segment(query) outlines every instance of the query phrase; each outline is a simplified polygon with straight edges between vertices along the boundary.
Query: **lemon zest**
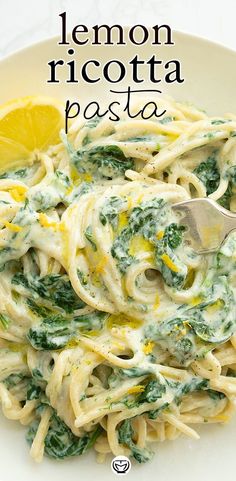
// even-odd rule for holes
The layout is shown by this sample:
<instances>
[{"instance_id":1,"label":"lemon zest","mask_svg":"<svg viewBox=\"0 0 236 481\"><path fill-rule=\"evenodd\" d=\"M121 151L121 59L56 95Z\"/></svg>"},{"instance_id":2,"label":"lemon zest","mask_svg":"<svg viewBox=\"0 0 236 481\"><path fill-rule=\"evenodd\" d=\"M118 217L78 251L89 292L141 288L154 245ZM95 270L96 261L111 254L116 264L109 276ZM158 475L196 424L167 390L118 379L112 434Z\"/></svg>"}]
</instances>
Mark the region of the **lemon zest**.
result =
<instances>
[{"instance_id":1,"label":"lemon zest","mask_svg":"<svg viewBox=\"0 0 236 481\"><path fill-rule=\"evenodd\" d=\"M27 188L23 186L17 186L8 190L13 199L17 202L23 202L25 199L25 195L27 191Z\"/></svg>"},{"instance_id":2,"label":"lemon zest","mask_svg":"<svg viewBox=\"0 0 236 481\"><path fill-rule=\"evenodd\" d=\"M179 269L178 268L167 254L163 254L162 253L161 258L166 266L171 270L174 272L179 272Z\"/></svg>"},{"instance_id":3,"label":"lemon zest","mask_svg":"<svg viewBox=\"0 0 236 481\"><path fill-rule=\"evenodd\" d=\"M157 293L153 307L155 309L157 309L159 307L160 303L160 299L158 294Z\"/></svg>"},{"instance_id":4,"label":"lemon zest","mask_svg":"<svg viewBox=\"0 0 236 481\"><path fill-rule=\"evenodd\" d=\"M145 389L145 387L141 385L138 385L134 386L128 389L127 392L129 394L135 394L143 392Z\"/></svg>"},{"instance_id":5,"label":"lemon zest","mask_svg":"<svg viewBox=\"0 0 236 481\"><path fill-rule=\"evenodd\" d=\"M23 228L23 227L16 224L11 223L7 221L0 219L0 222L4 224L4 226L13 232L17 232L17 233L21 231Z\"/></svg>"},{"instance_id":6,"label":"lemon zest","mask_svg":"<svg viewBox=\"0 0 236 481\"><path fill-rule=\"evenodd\" d=\"M118 232L120 232L128 223L128 219L127 212L121 212L118 217Z\"/></svg>"},{"instance_id":7,"label":"lemon zest","mask_svg":"<svg viewBox=\"0 0 236 481\"><path fill-rule=\"evenodd\" d=\"M230 417L226 415L222 414L220 414L218 415L213 418L215 420L213 421L222 422L228 422L230 419Z\"/></svg>"},{"instance_id":8,"label":"lemon zest","mask_svg":"<svg viewBox=\"0 0 236 481\"><path fill-rule=\"evenodd\" d=\"M143 352L147 355L151 354L155 345L156 344L152 341L150 341L146 343L143 347Z\"/></svg>"},{"instance_id":9,"label":"lemon zest","mask_svg":"<svg viewBox=\"0 0 236 481\"><path fill-rule=\"evenodd\" d=\"M52 228L57 231L65 232L65 224L62 222L59 223L54 221L50 221L46 214L42 213L39 213L39 221L42 227L47 228Z\"/></svg>"},{"instance_id":10,"label":"lemon zest","mask_svg":"<svg viewBox=\"0 0 236 481\"><path fill-rule=\"evenodd\" d=\"M107 321L107 325L108 329L111 329L116 326L129 327L133 329L138 329L143 324L141 320L135 319L128 318L128 317L121 314L117 315L111 314L108 319Z\"/></svg>"},{"instance_id":11,"label":"lemon zest","mask_svg":"<svg viewBox=\"0 0 236 481\"><path fill-rule=\"evenodd\" d=\"M158 231L156 235L157 239L160 240L162 239L164 235L164 231L162 230L163 231Z\"/></svg>"},{"instance_id":12,"label":"lemon zest","mask_svg":"<svg viewBox=\"0 0 236 481\"><path fill-rule=\"evenodd\" d=\"M202 302L202 297L200 296L195 296L197 297L193 297L190 302L191 306L195 306Z\"/></svg>"}]
</instances>

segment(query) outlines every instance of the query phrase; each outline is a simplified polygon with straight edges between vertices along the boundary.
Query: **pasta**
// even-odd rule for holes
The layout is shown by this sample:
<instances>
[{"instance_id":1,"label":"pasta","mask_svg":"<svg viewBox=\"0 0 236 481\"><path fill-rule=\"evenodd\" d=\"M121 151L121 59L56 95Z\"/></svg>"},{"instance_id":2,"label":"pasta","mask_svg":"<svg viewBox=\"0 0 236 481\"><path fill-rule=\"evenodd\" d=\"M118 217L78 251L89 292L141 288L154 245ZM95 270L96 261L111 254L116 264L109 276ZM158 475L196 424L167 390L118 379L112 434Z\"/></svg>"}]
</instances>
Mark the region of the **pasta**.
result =
<instances>
[{"instance_id":1,"label":"pasta","mask_svg":"<svg viewBox=\"0 0 236 481\"><path fill-rule=\"evenodd\" d=\"M96 118L84 124L75 120L67 135L61 134L61 143L36 156L31 163L17 170L8 169L0 175L0 394L3 413L6 417L28 426L27 436L31 455L38 463L44 454L59 459L82 454L93 446L101 463L108 454L133 456L139 463L148 461L153 455L151 444L184 435L199 439L194 425L204 423L225 423L232 417L236 404L236 237L233 232L218 253L202 256L195 253L178 216L170 207L174 203L194 197L210 196L232 211L236 211L236 116L211 117L189 104L179 103L170 98L160 97L160 104L166 111L164 118L133 119L123 116L119 122Z\"/></svg>"}]
</instances>

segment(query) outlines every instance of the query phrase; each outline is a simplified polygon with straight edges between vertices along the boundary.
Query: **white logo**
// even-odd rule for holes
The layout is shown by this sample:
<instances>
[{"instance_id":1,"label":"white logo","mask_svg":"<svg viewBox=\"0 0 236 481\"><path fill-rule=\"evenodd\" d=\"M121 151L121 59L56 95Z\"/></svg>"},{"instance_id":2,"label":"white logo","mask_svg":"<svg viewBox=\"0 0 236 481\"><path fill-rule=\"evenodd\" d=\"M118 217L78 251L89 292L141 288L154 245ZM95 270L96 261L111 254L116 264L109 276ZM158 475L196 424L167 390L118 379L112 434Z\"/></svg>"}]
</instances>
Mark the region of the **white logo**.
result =
<instances>
[{"instance_id":1,"label":"white logo","mask_svg":"<svg viewBox=\"0 0 236 481\"><path fill-rule=\"evenodd\" d=\"M118 475L127 475L131 468L131 461L125 456L119 455L121 456L117 456L114 458L113 459L111 463L111 468L114 473Z\"/></svg>"}]
</instances>

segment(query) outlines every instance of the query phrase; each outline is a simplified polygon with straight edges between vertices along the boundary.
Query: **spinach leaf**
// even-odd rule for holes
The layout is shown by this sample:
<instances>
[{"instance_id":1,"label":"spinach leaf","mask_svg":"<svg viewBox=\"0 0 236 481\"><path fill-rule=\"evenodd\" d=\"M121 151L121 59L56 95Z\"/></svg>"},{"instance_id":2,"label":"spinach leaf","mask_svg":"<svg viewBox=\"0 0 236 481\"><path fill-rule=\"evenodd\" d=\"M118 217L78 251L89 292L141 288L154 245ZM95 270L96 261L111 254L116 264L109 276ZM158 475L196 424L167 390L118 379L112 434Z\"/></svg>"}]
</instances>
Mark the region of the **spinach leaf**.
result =
<instances>
[{"instance_id":1,"label":"spinach leaf","mask_svg":"<svg viewBox=\"0 0 236 481\"><path fill-rule=\"evenodd\" d=\"M142 203L138 206L132 209L128 221L128 225L122 230L113 243L111 250L112 256L117 260L118 267L121 273L125 273L127 269L132 263L136 261L134 256L130 254L129 249L132 238L136 235L142 236L146 240L150 241L150 246L154 246L155 254L155 259L158 270L161 272L165 282L169 286L180 288L183 286L187 276L187 267L181 262L179 258L173 251L181 245L185 228L174 223L171 224L165 228L163 238L158 240L157 233L161 225L165 222L169 215L170 211L170 207L161 199L153 199Z\"/></svg>"},{"instance_id":2,"label":"spinach leaf","mask_svg":"<svg viewBox=\"0 0 236 481\"><path fill-rule=\"evenodd\" d=\"M80 281L83 286L87 286L88 284L88 276L83 272L79 269L77 269L77 275Z\"/></svg>"},{"instance_id":3,"label":"spinach leaf","mask_svg":"<svg viewBox=\"0 0 236 481\"><path fill-rule=\"evenodd\" d=\"M158 408L157 409L148 411L148 417L149 419L153 419L153 420L157 418L161 413L161 412L169 407L169 403L168 402L164 402L166 403L162 403L164 404Z\"/></svg>"},{"instance_id":4,"label":"spinach leaf","mask_svg":"<svg viewBox=\"0 0 236 481\"><path fill-rule=\"evenodd\" d=\"M227 120L219 119L215 119L217 120L212 120L211 123L213 125L219 125L224 124L228 121Z\"/></svg>"},{"instance_id":5,"label":"spinach leaf","mask_svg":"<svg viewBox=\"0 0 236 481\"><path fill-rule=\"evenodd\" d=\"M137 403L142 403L146 402L151 403L155 402L158 399L162 397L162 395L166 393L166 387L163 383L162 385L159 380L155 379L148 382L149 383L145 386L145 390L141 393L140 394L137 399Z\"/></svg>"},{"instance_id":6,"label":"spinach leaf","mask_svg":"<svg viewBox=\"0 0 236 481\"><path fill-rule=\"evenodd\" d=\"M124 201L121 198L113 196L109 200L105 202L100 212L99 217L101 224L106 226L107 222L111 224L114 229L116 229L118 225L118 216L124 205Z\"/></svg>"},{"instance_id":7,"label":"spinach leaf","mask_svg":"<svg viewBox=\"0 0 236 481\"><path fill-rule=\"evenodd\" d=\"M59 180L62 186L67 188L70 187L71 183L71 182L68 176L63 172L59 170L56 170L55 173L56 178Z\"/></svg>"},{"instance_id":8,"label":"spinach leaf","mask_svg":"<svg viewBox=\"0 0 236 481\"><path fill-rule=\"evenodd\" d=\"M75 436L70 429L54 412L51 417L49 429L45 441L45 454L51 458L58 459L64 459L71 456L82 455L92 447L103 431L100 425L94 429L95 430L80 437ZM39 422L33 422L28 431L26 438L31 445L36 434Z\"/></svg>"},{"instance_id":9,"label":"spinach leaf","mask_svg":"<svg viewBox=\"0 0 236 481\"><path fill-rule=\"evenodd\" d=\"M28 400L39 399L41 395L42 391L41 387L34 382L33 380L34 379L30 380L27 391L27 395L26 399Z\"/></svg>"},{"instance_id":10,"label":"spinach leaf","mask_svg":"<svg viewBox=\"0 0 236 481\"><path fill-rule=\"evenodd\" d=\"M80 437L75 436L66 424L54 413L51 420L49 431L45 439L45 452L49 457L57 459L63 459L69 457L83 454L94 445L94 444L103 431L100 424L96 429L90 433L86 433L84 436Z\"/></svg>"},{"instance_id":11,"label":"spinach leaf","mask_svg":"<svg viewBox=\"0 0 236 481\"><path fill-rule=\"evenodd\" d=\"M100 178L112 179L120 176L124 176L126 170L134 168L134 160L126 157L121 149L116 145L101 145L89 148L83 148L77 151L74 151L72 146L70 152L71 160L79 173L89 172L90 174Z\"/></svg>"},{"instance_id":12,"label":"spinach leaf","mask_svg":"<svg viewBox=\"0 0 236 481\"><path fill-rule=\"evenodd\" d=\"M118 267L121 273L124 274L129 266L134 262L135 262L135 258L129 254L129 243L131 239L132 236L129 228L125 228L115 240L111 248L111 256L117 260Z\"/></svg>"},{"instance_id":13,"label":"spinach leaf","mask_svg":"<svg viewBox=\"0 0 236 481\"><path fill-rule=\"evenodd\" d=\"M38 381L40 382L44 380L43 375L43 374L39 368L33 368L32 371L32 376L33 380Z\"/></svg>"},{"instance_id":14,"label":"spinach leaf","mask_svg":"<svg viewBox=\"0 0 236 481\"><path fill-rule=\"evenodd\" d=\"M212 349L218 344L224 342L232 336L236 329L236 309L233 292L228 284L226 276L219 276L211 280L211 285L201 294L204 300L194 307L182 306L177 315L165 320L158 324L149 324L145 329L145 337L155 341L170 352L181 364L185 364L204 355L208 351ZM206 279L206 286L210 279Z\"/></svg>"},{"instance_id":15,"label":"spinach leaf","mask_svg":"<svg viewBox=\"0 0 236 481\"><path fill-rule=\"evenodd\" d=\"M108 384L110 388L116 387L122 383L125 378L130 378L139 377L150 374L150 370L137 367L133 367L135 368L126 369L114 368L111 374L109 375L108 380Z\"/></svg>"},{"instance_id":16,"label":"spinach leaf","mask_svg":"<svg viewBox=\"0 0 236 481\"><path fill-rule=\"evenodd\" d=\"M24 379L27 377L24 373L13 373L15 374L11 374L5 378L3 382L9 390L10 389L14 387Z\"/></svg>"},{"instance_id":17,"label":"spinach leaf","mask_svg":"<svg viewBox=\"0 0 236 481\"><path fill-rule=\"evenodd\" d=\"M72 318L73 319L66 318L60 315L52 315L43 319L41 323L30 328L27 335L27 339L34 348L38 350L55 350L63 348L71 340L79 337L79 329L83 333L84 331L101 330L108 315L109 314L99 311L93 311L93 312Z\"/></svg>"},{"instance_id":18,"label":"spinach leaf","mask_svg":"<svg viewBox=\"0 0 236 481\"><path fill-rule=\"evenodd\" d=\"M180 226L175 223L171 223L170 225L166 227L164 233L163 242L167 244L171 249L175 249L181 245L183 238L183 232L185 231L185 227L181 224Z\"/></svg>"},{"instance_id":19,"label":"spinach leaf","mask_svg":"<svg viewBox=\"0 0 236 481\"><path fill-rule=\"evenodd\" d=\"M171 116L167 116L158 121L162 124L165 124L171 122L175 120L175 118Z\"/></svg>"},{"instance_id":20,"label":"spinach leaf","mask_svg":"<svg viewBox=\"0 0 236 481\"><path fill-rule=\"evenodd\" d=\"M67 343L75 334L71 324L67 319L59 315L57 317L56 315L44 319L42 323L39 325L34 326L30 328L27 335L27 339L34 348L38 350L55 350L63 348Z\"/></svg>"},{"instance_id":21,"label":"spinach leaf","mask_svg":"<svg viewBox=\"0 0 236 481\"><path fill-rule=\"evenodd\" d=\"M77 316L74 318L74 322L77 328L79 328L81 332L86 331L99 331L103 328L105 320L106 320L109 315L108 313L100 311L95 310L95 311L83 315Z\"/></svg>"},{"instance_id":22,"label":"spinach leaf","mask_svg":"<svg viewBox=\"0 0 236 481\"><path fill-rule=\"evenodd\" d=\"M120 426L118 431L119 441L120 444L123 444L129 447L131 451L131 455L140 463L143 463L148 461L152 458L154 453L149 450L145 448L140 448L134 443L133 439L134 433L133 429L131 425L131 421L130 419L126 419Z\"/></svg>"},{"instance_id":23,"label":"spinach leaf","mask_svg":"<svg viewBox=\"0 0 236 481\"><path fill-rule=\"evenodd\" d=\"M229 210L230 210L230 204L231 198L233 194L232 189L232 185L231 180L228 185L227 189L221 198L216 201L223 207Z\"/></svg>"},{"instance_id":24,"label":"spinach leaf","mask_svg":"<svg viewBox=\"0 0 236 481\"><path fill-rule=\"evenodd\" d=\"M224 393L209 389L208 391L207 389L207 392L211 399L215 401L218 401L226 398L226 395Z\"/></svg>"},{"instance_id":25,"label":"spinach leaf","mask_svg":"<svg viewBox=\"0 0 236 481\"><path fill-rule=\"evenodd\" d=\"M0 179L8 179L6 178L16 179L25 178L27 175L27 169L25 168L23 168L16 171L10 171L4 172L4 173L0 175Z\"/></svg>"},{"instance_id":26,"label":"spinach leaf","mask_svg":"<svg viewBox=\"0 0 236 481\"><path fill-rule=\"evenodd\" d=\"M216 150L212 155L208 157L206 161L201 162L193 171L202 182L205 185L206 189L207 195L209 195L215 191L218 188L220 180L220 174L216 158Z\"/></svg>"},{"instance_id":27,"label":"spinach leaf","mask_svg":"<svg viewBox=\"0 0 236 481\"><path fill-rule=\"evenodd\" d=\"M176 390L175 401L178 406L181 402L183 397L184 396L192 392L198 391L207 390L209 386L209 380L207 379L203 379L199 377L196 376L191 379L192 380L184 383L179 383L179 384Z\"/></svg>"},{"instance_id":28,"label":"spinach leaf","mask_svg":"<svg viewBox=\"0 0 236 481\"><path fill-rule=\"evenodd\" d=\"M85 127L89 127L87 128L92 129L94 128L98 125L101 120L101 117L100 117L96 115L96 116L90 119L85 123Z\"/></svg>"},{"instance_id":29,"label":"spinach leaf","mask_svg":"<svg viewBox=\"0 0 236 481\"><path fill-rule=\"evenodd\" d=\"M229 210L230 208L230 204L231 198L233 194L233 191L236 185L236 166L233 166L229 168L226 173L226 177L230 180L229 181L227 189L223 195L218 201L223 207Z\"/></svg>"},{"instance_id":30,"label":"spinach leaf","mask_svg":"<svg viewBox=\"0 0 236 481\"><path fill-rule=\"evenodd\" d=\"M47 308L43 306L38 305L33 299L27 298L27 304L31 311L39 317L42 318L48 317L48 316L53 313Z\"/></svg>"},{"instance_id":31,"label":"spinach leaf","mask_svg":"<svg viewBox=\"0 0 236 481\"><path fill-rule=\"evenodd\" d=\"M147 240L153 240L155 239L160 218L165 216L164 208L165 204L162 199L154 199L150 201L142 203L139 206L132 209L128 222L128 226L124 228L115 240L112 246L111 251L112 256L118 261L118 267L121 273L125 273L126 269L135 261L135 258L129 254L129 244L133 236L138 234L143 236Z\"/></svg>"},{"instance_id":32,"label":"spinach leaf","mask_svg":"<svg viewBox=\"0 0 236 481\"><path fill-rule=\"evenodd\" d=\"M9 326L10 322L10 319L6 316L0 313L0 323L2 327L2 328L6 330Z\"/></svg>"},{"instance_id":33,"label":"spinach leaf","mask_svg":"<svg viewBox=\"0 0 236 481\"><path fill-rule=\"evenodd\" d=\"M158 137L153 136L155 135L142 135L144 136L140 136L130 137L126 139L126 142L134 143L139 142L144 142L153 141L157 139Z\"/></svg>"},{"instance_id":34,"label":"spinach leaf","mask_svg":"<svg viewBox=\"0 0 236 481\"><path fill-rule=\"evenodd\" d=\"M54 306L60 307L62 309L67 313L71 313L75 310L79 309L85 306L84 302L79 298L75 292L72 287L69 279L67 275L59 275L55 274L51 275L47 275L43 277L35 276L26 276L22 273L18 273L13 276L11 281L13 285L21 285L27 289L32 292L34 299L40 297L49 301Z\"/></svg>"},{"instance_id":35,"label":"spinach leaf","mask_svg":"<svg viewBox=\"0 0 236 481\"><path fill-rule=\"evenodd\" d=\"M91 226L88 226L84 233L84 234L86 238L90 243L92 247L93 250L96 251L97 251L97 247L96 244L93 239L92 228Z\"/></svg>"},{"instance_id":36,"label":"spinach leaf","mask_svg":"<svg viewBox=\"0 0 236 481\"><path fill-rule=\"evenodd\" d=\"M137 367L132 367L134 368L125 369L121 369L119 370L123 375L125 377L131 378L135 377L139 377L150 373L150 371L149 370Z\"/></svg>"}]
</instances>

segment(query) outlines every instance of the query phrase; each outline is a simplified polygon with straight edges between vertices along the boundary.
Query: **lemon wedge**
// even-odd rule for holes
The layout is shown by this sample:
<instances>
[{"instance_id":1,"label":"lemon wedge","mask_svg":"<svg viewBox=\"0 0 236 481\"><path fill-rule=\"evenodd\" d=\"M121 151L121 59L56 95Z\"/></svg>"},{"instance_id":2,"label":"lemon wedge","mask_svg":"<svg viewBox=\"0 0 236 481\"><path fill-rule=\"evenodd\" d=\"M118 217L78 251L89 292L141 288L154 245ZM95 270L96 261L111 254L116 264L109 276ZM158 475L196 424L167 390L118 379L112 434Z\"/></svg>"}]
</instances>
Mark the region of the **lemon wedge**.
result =
<instances>
[{"instance_id":1,"label":"lemon wedge","mask_svg":"<svg viewBox=\"0 0 236 481\"><path fill-rule=\"evenodd\" d=\"M10 168L17 168L33 161L37 152L45 151L50 145L54 145L60 142L59 134L60 130L64 125L64 115L63 104L53 98L37 96L30 96L17 99L0 106L0 172Z\"/></svg>"}]
</instances>

